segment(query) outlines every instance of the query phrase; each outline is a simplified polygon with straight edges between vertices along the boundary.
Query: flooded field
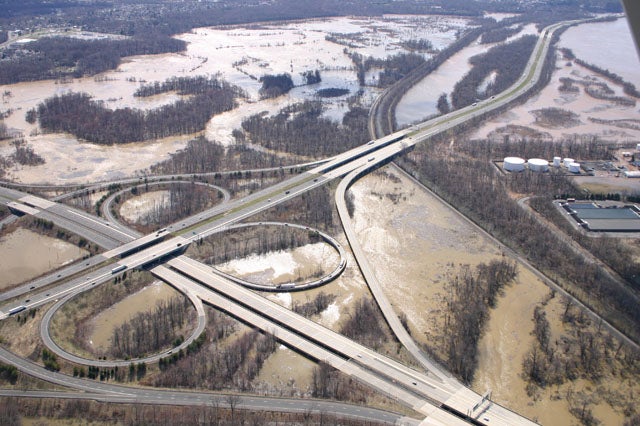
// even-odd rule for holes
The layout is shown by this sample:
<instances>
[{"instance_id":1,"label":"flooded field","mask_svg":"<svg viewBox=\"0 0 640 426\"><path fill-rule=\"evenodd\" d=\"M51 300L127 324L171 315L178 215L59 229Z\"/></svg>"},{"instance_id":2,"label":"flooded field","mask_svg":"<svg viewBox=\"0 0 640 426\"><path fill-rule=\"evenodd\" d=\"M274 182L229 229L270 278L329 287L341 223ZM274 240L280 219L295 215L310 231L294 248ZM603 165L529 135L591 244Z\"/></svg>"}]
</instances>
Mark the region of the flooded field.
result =
<instances>
[{"instance_id":1,"label":"flooded field","mask_svg":"<svg viewBox=\"0 0 640 426\"><path fill-rule=\"evenodd\" d=\"M577 57L602 68L607 69L621 76L626 80L632 83L640 89L640 62L626 18L622 18L612 22L585 24L569 28L561 37L559 46L570 48Z\"/></svg>"},{"instance_id":2,"label":"flooded field","mask_svg":"<svg viewBox=\"0 0 640 426\"><path fill-rule=\"evenodd\" d=\"M443 315L442 304L446 281L464 264L473 265L503 256L499 246L482 234L433 196L390 168L363 178L352 187L356 200L355 224L370 261L378 266L376 272L392 304L407 316L414 339L429 345L442 336ZM532 397L527 392L527 384L522 376L523 362L533 342L533 312L535 307L544 303L554 340L569 332L560 319L563 309L560 297L551 298L549 288L524 267L519 266L516 282L505 289L499 297L496 308L491 310L486 330L479 343L479 362L472 388L481 395L491 389L493 400L546 426L578 424L576 419L569 411L569 396L583 393L593 400L590 406L594 414L603 424L620 425L624 422L622 413L598 396L598 389L624 389L627 394L636 390L627 388L626 378L606 376L608 381L595 383L585 380L570 381L559 387L553 386L539 391Z\"/></svg>"},{"instance_id":3,"label":"flooded field","mask_svg":"<svg viewBox=\"0 0 640 426\"><path fill-rule=\"evenodd\" d=\"M319 277L330 272L337 267L340 259L338 253L329 245L325 243L317 243L299 247L291 251L270 252L264 255L252 255L246 258L238 259L217 266L217 268L224 272L257 284L270 284L301 283L308 280L312 277Z\"/></svg>"},{"instance_id":4,"label":"flooded field","mask_svg":"<svg viewBox=\"0 0 640 426\"><path fill-rule=\"evenodd\" d=\"M558 55L556 62L556 69L549 84L541 91L522 105L518 106L480 126L472 135L473 138L491 138L495 131L507 125L525 126L557 139L574 137L572 135L594 135L604 140L620 142L635 142L640 140L640 126L616 126L613 120L628 120L636 123L640 118L640 104L629 106L622 105L610 100L596 99L585 92L584 84L604 83L613 91L614 96L628 97L622 91L622 87L570 61L564 60ZM625 49L625 40L631 40L625 20L619 20L611 23L581 25L570 29L561 38L560 47L570 47L579 59L601 66L621 75L627 69L624 78L640 86L640 63L632 53L634 48ZM569 125L552 127L537 121L535 111L553 107L571 111L577 115L577 122ZM578 82L578 93L560 92L561 78L570 78ZM603 59L606 63L594 61L599 54ZM581 43L585 44L585 49L576 49ZM616 60L616 55L622 55L624 59ZM585 38L590 40L589 44L581 42ZM585 35L592 30L596 35ZM614 49L609 43L616 44ZM503 135L494 135L501 139Z\"/></svg>"},{"instance_id":5,"label":"flooded field","mask_svg":"<svg viewBox=\"0 0 640 426\"><path fill-rule=\"evenodd\" d=\"M376 274L392 304L408 316L413 335L419 342L428 343L430 338L440 335L441 312L446 283L451 274L456 273L462 264L474 266L501 257L501 252L495 244L480 234L456 213L441 203L429 193L422 190L405 177L387 168L383 174L369 175L358 181L351 189L355 196L356 211L353 223L371 263L377 265Z\"/></svg>"},{"instance_id":6,"label":"flooded field","mask_svg":"<svg viewBox=\"0 0 640 426\"><path fill-rule=\"evenodd\" d=\"M27 229L19 228L9 234L0 237L0 286L0 290L24 282L76 260L89 253L88 252L64 241L40 235Z\"/></svg>"},{"instance_id":7,"label":"flooded field","mask_svg":"<svg viewBox=\"0 0 640 426\"><path fill-rule=\"evenodd\" d=\"M94 350L98 353L105 350L109 347L111 338L115 329L126 322L133 316L141 312L152 311L155 309L157 303L161 301L167 301L176 296L180 296L179 292L169 285L162 282L157 282L148 286L124 299L96 316L92 321L89 343Z\"/></svg>"},{"instance_id":8,"label":"flooded field","mask_svg":"<svg viewBox=\"0 0 640 426\"><path fill-rule=\"evenodd\" d=\"M8 177L16 181L62 183L115 179L131 175L167 158L169 154L183 147L195 134L116 146L101 146L84 142L66 134L40 134L38 126L25 122L25 113L47 97L68 92L86 92L112 109L124 107L150 109L174 102L180 98L175 92L147 98L137 98L132 95L140 85L174 77L219 74L226 80L243 88L250 96L239 108L211 118L203 134L226 145L233 142L231 133L246 116L266 111L271 114L294 102L317 98L316 91L334 87L348 89L350 94L324 101L325 115L339 121L347 109L346 99L359 89L353 64L344 51L347 44L350 51L380 58L406 51L401 45L402 40L426 38L439 50L455 40L457 31L469 24L466 18L431 16L387 16L371 18L345 17L260 25L250 27L198 28L177 37L188 43L187 51L183 53L141 56L126 58L118 69L92 77L61 82L47 81L0 86L3 95L0 110L9 112L5 122L12 133L23 135L37 153L45 158L46 164L33 167L18 167L10 171ZM302 84L302 72L319 69L323 82L310 86L295 87L289 94L270 100L259 100L260 77L266 74L290 73L296 85ZM364 88L363 100L369 102L377 95L378 89ZM8 142L1 142L0 154L6 154L12 149ZM336 42L325 39L329 34L338 34Z\"/></svg>"},{"instance_id":9,"label":"flooded field","mask_svg":"<svg viewBox=\"0 0 640 426\"><path fill-rule=\"evenodd\" d=\"M396 108L396 120L399 127L403 127L422 120L430 116L438 113L437 106L437 101L441 94L446 94L450 97L456 83L466 75L469 69L469 59L485 52L496 44L480 44L477 39L475 42L454 55L435 71L422 80L408 91L402 98ZM528 25L517 35L510 39L516 38L528 34L536 34L534 25Z\"/></svg>"}]
</instances>

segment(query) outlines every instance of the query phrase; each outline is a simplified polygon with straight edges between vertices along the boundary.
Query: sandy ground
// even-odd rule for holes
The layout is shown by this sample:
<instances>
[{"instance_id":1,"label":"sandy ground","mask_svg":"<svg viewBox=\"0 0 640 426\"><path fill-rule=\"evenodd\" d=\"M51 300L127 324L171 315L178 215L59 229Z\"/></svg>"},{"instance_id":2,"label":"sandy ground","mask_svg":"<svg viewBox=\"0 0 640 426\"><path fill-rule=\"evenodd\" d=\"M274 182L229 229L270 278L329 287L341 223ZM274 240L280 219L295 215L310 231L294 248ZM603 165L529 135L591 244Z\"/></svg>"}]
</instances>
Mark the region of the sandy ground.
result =
<instances>
[{"instance_id":1,"label":"sandy ground","mask_svg":"<svg viewBox=\"0 0 640 426\"><path fill-rule=\"evenodd\" d=\"M96 316L92 321L92 328L89 339L89 343L97 352L108 349L114 330L138 313L155 310L156 304L161 301L167 301L176 296L180 296L179 292L169 285L162 282L156 282L127 297Z\"/></svg>"},{"instance_id":2,"label":"sandy ground","mask_svg":"<svg viewBox=\"0 0 640 426\"><path fill-rule=\"evenodd\" d=\"M74 245L58 239L42 236L27 229L19 228L9 234L0 237L0 290L26 281L76 260L89 253Z\"/></svg>"}]
</instances>

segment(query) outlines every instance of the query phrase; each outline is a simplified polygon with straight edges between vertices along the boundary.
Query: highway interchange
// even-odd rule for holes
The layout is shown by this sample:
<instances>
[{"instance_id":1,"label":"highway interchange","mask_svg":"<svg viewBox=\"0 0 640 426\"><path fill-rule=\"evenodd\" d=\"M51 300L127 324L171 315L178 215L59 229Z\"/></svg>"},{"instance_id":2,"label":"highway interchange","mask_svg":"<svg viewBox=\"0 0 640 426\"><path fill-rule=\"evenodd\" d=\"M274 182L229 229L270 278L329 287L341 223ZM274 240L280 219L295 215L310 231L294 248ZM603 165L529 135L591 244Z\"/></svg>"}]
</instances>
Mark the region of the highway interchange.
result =
<instances>
[{"instance_id":1,"label":"highway interchange","mask_svg":"<svg viewBox=\"0 0 640 426\"><path fill-rule=\"evenodd\" d=\"M453 424L480 424L525 425L534 423L484 398L464 386L426 356L405 331L376 281L373 269L367 262L348 226L344 228L360 268L387 321L400 340L425 368L426 373L411 369L300 316L217 274L208 266L188 258L182 254L191 243L225 229L242 220L335 179L347 176L340 184L336 196L339 212L344 217L344 192L354 180L421 142L509 104L526 93L540 78L554 30L571 23L560 23L543 30L524 74L511 88L493 98L372 141L323 162L314 164L305 172L238 200L229 201L168 226L163 230L141 237L134 231L73 208L8 188L0 188L0 201L14 211L48 220L106 249L104 253L94 256L3 294L0 318L5 318L17 309L31 309L58 300L56 307L80 292L109 281L122 272L143 267L191 297L199 310L202 301L274 335L281 341L314 359L323 361L385 394L426 417L421 424L430 425ZM90 381L74 379L70 387L122 398L131 394L136 401L149 394L162 403L172 403L160 391L114 386L102 388ZM0 358L29 374L48 380L54 375L27 361L21 360L2 348ZM172 402L184 397L180 391L173 391ZM393 422L413 422L395 415ZM90 365L95 361L74 359L73 361ZM168 354L156 354L154 360ZM55 348L53 341L46 344Z\"/></svg>"}]
</instances>

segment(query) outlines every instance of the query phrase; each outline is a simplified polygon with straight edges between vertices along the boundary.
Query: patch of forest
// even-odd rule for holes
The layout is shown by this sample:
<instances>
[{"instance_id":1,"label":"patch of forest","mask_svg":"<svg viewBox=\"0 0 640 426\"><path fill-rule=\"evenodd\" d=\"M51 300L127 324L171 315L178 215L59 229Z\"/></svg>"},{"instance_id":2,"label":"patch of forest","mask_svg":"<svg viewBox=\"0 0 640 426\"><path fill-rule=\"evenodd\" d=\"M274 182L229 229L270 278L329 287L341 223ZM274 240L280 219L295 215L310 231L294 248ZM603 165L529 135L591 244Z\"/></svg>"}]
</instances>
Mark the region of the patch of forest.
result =
<instances>
[{"instance_id":1,"label":"patch of forest","mask_svg":"<svg viewBox=\"0 0 640 426\"><path fill-rule=\"evenodd\" d=\"M150 36L119 40L106 39L92 40L86 40L68 37L44 37L30 43L18 45L13 45L3 51L0 63L0 84L10 84L19 82L49 79L72 78L94 75L107 70L114 69L120 64L121 58L127 56L179 52L186 49L186 42L165 36Z\"/></svg>"},{"instance_id":2,"label":"patch of forest","mask_svg":"<svg viewBox=\"0 0 640 426\"><path fill-rule=\"evenodd\" d=\"M203 94L212 91L216 91L223 90L232 92L239 96L245 96L244 92L236 86L230 84L217 75L209 77L205 76L181 77L172 77L163 82L157 82L140 86L134 93L134 96L141 97L148 97L170 92L174 92L182 96Z\"/></svg>"},{"instance_id":3,"label":"patch of forest","mask_svg":"<svg viewBox=\"0 0 640 426\"><path fill-rule=\"evenodd\" d=\"M205 264L218 265L234 259L244 258L254 255L260 255L275 251L290 250L310 244L314 244L321 241L319 234L312 230L306 231L298 228L278 226L258 226L232 229L198 241L198 257L204 259Z\"/></svg>"},{"instance_id":4,"label":"patch of forest","mask_svg":"<svg viewBox=\"0 0 640 426\"><path fill-rule=\"evenodd\" d=\"M579 192L566 177L553 173L524 173L502 176L475 145L477 141L463 145L475 146L468 151L479 153L478 157L457 156L444 158L439 153L439 144L419 147L402 160L403 167L466 215L509 246L521 253L540 270L551 276L565 289L635 340L639 340L640 313L634 300L628 297L627 289L622 288L600 267L574 251L562 237L531 217L510 194L514 193L553 197L579 196ZM596 158L587 145L581 148L577 144L571 145L577 155L573 158ZM525 140L522 145L532 144L528 151L535 157L546 158L542 151L536 155L535 145ZM632 267L640 272L638 263L634 262ZM621 244L610 240L607 244Z\"/></svg>"},{"instance_id":5,"label":"patch of forest","mask_svg":"<svg viewBox=\"0 0 640 426\"><path fill-rule=\"evenodd\" d=\"M349 89L339 88L323 88L325 89L321 89L316 92L317 96L321 97L322 98L327 98L338 97L346 95L350 93Z\"/></svg>"},{"instance_id":6,"label":"patch of forest","mask_svg":"<svg viewBox=\"0 0 640 426\"><path fill-rule=\"evenodd\" d=\"M174 135L195 133L204 129L208 121L213 115L233 109L237 106L236 98L242 96L242 90L228 84L213 84L211 80L206 83L211 85L202 88L202 82L195 84L193 88L195 94L187 99L147 111L124 108L113 110L105 107L103 103L94 100L86 93L69 93L48 98L37 106L37 117L42 128L51 132L68 132L81 139L100 144L112 144L134 142L161 138ZM143 93L152 93L155 89L143 89Z\"/></svg>"},{"instance_id":7,"label":"patch of forest","mask_svg":"<svg viewBox=\"0 0 640 426\"><path fill-rule=\"evenodd\" d=\"M484 99L501 92L517 81L524 70L538 38L532 34L520 38L510 43L493 47L486 53L470 58L471 69L455 86L451 96L451 102L454 109L458 109L472 104L479 99ZM480 94L480 85L493 73L495 73L495 80L489 84L484 91Z\"/></svg>"},{"instance_id":8,"label":"patch of forest","mask_svg":"<svg viewBox=\"0 0 640 426\"><path fill-rule=\"evenodd\" d=\"M337 154L346 150L367 142L367 124L368 110L354 105L345 115L341 124L322 116L322 103L309 101L286 107L273 117L267 117L261 114L254 115L242 121L242 135L237 135L256 144L272 150L291 153L312 158L321 158Z\"/></svg>"},{"instance_id":9,"label":"patch of forest","mask_svg":"<svg viewBox=\"0 0 640 426\"><path fill-rule=\"evenodd\" d=\"M185 324L193 322L195 317L190 300L184 297L175 297L167 301L159 301L152 312L139 312L124 323L113 330L110 347L106 352L112 357L119 359L125 359L136 358L168 348L180 345L184 339L183 335L179 333L184 331Z\"/></svg>"},{"instance_id":10,"label":"patch of forest","mask_svg":"<svg viewBox=\"0 0 640 426\"><path fill-rule=\"evenodd\" d=\"M131 225L136 229L145 234L212 207L222 200L223 194L216 189L192 181L190 182L174 183L174 182L152 187L146 186L141 188L135 187L131 188L130 192L118 196L114 199L115 205L111 206L113 216L119 216L117 211L124 201L150 191L159 191L164 190L168 191L165 202L154 204L153 208L137 218Z\"/></svg>"},{"instance_id":11,"label":"patch of forest","mask_svg":"<svg viewBox=\"0 0 640 426\"><path fill-rule=\"evenodd\" d=\"M446 285L445 306L446 311L444 329L457 331L453 333L444 332L444 338L436 340L436 353L443 358L448 370L468 384L472 382L478 363L478 343L482 335L486 322L489 318L489 309L496 307L497 299L504 287L512 283L517 275L516 264L505 260L494 260L487 264L482 263L472 270L468 265L464 265L458 274L449 278Z\"/></svg>"},{"instance_id":12,"label":"patch of forest","mask_svg":"<svg viewBox=\"0 0 640 426\"><path fill-rule=\"evenodd\" d=\"M31 146L27 144L23 138L11 140L10 144L14 147L14 152L7 156L0 155L0 177L4 176L7 170L17 164L21 165L32 166L40 165L45 163L44 158L35 152Z\"/></svg>"},{"instance_id":13,"label":"patch of forest","mask_svg":"<svg viewBox=\"0 0 640 426\"><path fill-rule=\"evenodd\" d=\"M514 27L502 27L493 29L483 33L480 39L480 44L492 44L502 42L512 36L518 34L522 29L521 25Z\"/></svg>"},{"instance_id":14,"label":"patch of forest","mask_svg":"<svg viewBox=\"0 0 640 426\"><path fill-rule=\"evenodd\" d=\"M370 70L378 68L382 69L378 77L377 86L381 88L389 87L406 76L413 70L426 62L423 56L415 53L400 53L383 59L370 57L364 58L361 54L349 51L345 49L344 53L348 55L356 68L357 77L360 85L365 86L365 74Z\"/></svg>"},{"instance_id":15,"label":"patch of forest","mask_svg":"<svg viewBox=\"0 0 640 426\"><path fill-rule=\"evenodd\" d=\"M287 73L276 75L268 75L262 76L259 80L262 84L262 85L259 91L260 95L264 98L274 98L280 96L289 92L294 86L291 76Z\"/></svg>"},{"instance_id":16,"label":"patch of forest","mask_svg":"<svg viewBox=\"0 0 640 426\"><path fill-rule=\"evenodd\" d=\"M432 42L427 39L412 39L400 42L399 45L405 49L410 51L421 52L432 52L434 49Z\"/></svg>"}]
</instances>

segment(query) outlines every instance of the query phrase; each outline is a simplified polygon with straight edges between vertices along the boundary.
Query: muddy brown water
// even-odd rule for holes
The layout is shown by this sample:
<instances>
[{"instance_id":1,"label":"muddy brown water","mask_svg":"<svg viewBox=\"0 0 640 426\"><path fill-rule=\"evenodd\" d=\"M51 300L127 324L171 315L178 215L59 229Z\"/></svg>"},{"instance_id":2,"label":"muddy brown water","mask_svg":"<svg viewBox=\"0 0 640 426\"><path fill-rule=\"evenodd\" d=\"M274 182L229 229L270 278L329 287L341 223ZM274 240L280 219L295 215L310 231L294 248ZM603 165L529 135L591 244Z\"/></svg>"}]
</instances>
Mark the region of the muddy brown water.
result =
<instances>
[{"instance_id":1,"label":"muddy brown water","mask_svg":"<svg viewBox=\"0 0 640 426\"><path fill-rule=\"evenodd\" d=\"M127 297L106 310L98 314L92 321L92 326L89 341L89 343L97 353L106 350L109 346L114 330L126 322L132 317L141 312L150 312L154 310L157 304L161 301L167 301L176 296L180 296L179 292L169 285L161 282L156 282Z\"/></svg>"},{"instance_id":2,"label":"muddy brown water","mask_svg":"<svg viewBox=\"0 0 640 426\"><path fill-rule=\"evenodd\" d=\"M89 253L88 252L62 240L40 235L32 231L23 228L19 228L9 234L0 237L0 290L32 279L43 274L72 262Z\"/></svg>"}]
</instances>

